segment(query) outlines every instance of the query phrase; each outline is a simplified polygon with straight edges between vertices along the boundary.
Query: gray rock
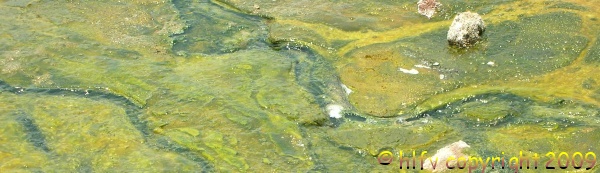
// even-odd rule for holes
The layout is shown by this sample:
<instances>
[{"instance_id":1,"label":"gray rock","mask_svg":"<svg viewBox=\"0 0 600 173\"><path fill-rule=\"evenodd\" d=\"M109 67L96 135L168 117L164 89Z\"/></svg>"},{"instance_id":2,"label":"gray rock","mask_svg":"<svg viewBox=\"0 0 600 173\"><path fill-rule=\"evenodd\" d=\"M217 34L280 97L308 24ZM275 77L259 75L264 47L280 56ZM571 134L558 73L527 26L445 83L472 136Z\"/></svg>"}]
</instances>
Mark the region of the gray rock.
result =
<instances>
[{"instance_id":1,"label":"gray rock","mask_svg":"<svg viewBox=\"0 0 600 173\"><path fill-rule=\"evenodd\" d=\"M475 43L480 40L482 35L485 30L485 25L480 15L476 13L468 12L464 12L459 14L455 17L453 22L450 27L448 32L447 39L450 45L455 45L461 47L467 47Z\"/></svg>"}]
</instances>

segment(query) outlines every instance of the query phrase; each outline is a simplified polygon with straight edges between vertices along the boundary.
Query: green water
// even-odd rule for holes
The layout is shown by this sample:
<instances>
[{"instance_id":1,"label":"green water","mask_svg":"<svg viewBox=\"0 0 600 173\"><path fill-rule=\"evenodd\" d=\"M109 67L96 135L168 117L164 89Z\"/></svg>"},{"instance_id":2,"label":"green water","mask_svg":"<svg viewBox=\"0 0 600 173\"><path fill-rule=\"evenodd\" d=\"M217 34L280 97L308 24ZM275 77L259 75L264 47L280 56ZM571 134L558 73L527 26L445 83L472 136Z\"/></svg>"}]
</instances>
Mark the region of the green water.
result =
<instances>
[{"instance_id":1,"label":"green water","mask_svg":"<svg viewBox=\"0 0 600 173\"><path fill-rule=\"evenodd\" d=\"M541 154L544 167L547 152L600 153L600 0L467 1L446 0L431 20L417 13L416 0L386 1L351 0L329 1L282 0L64 1L27 0L0 0L0 172L350 172L379 172L400 171L397 162L390 166L379 165L377 158L379 152L389 150L396 154L426 151L430 157L440 148L461 140L471 146L462 152L477 157L510 156ZM487 27L482 40L471 48L463 49L448 46L446 35L454 15L465 10L481 14ZM340 119L330 118L330 105L343 107ZM419 70L419 74L402 73L398 68ZM523 172L546 171L540 168ZM513 172L510 168L498 172ZM344 86L353 91L348 94Z\"/></svg>"}]
</instances>

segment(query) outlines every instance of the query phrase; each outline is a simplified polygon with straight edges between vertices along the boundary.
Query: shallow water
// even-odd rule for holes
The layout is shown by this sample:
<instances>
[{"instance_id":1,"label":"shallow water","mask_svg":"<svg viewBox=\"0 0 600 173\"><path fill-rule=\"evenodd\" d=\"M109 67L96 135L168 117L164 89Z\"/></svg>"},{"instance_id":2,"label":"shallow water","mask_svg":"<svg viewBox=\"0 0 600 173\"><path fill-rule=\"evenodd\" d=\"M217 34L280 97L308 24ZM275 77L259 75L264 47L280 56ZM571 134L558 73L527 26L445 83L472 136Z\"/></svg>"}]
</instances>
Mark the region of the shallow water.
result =
<instances>
[{"instance_id":1,"label":"shallow water","mask_svg":"<svg viewBox=\"0 0 600 173\"><path fill-rule=\"evenodd\" d=\"M514 156L540 154L542 166L549 160L545 153L600 153L600 39L600 0L504 1L483 0L472 2L453 0L443 0L441 9L430 19L417 13L416 0L387 1L347 0L336 1L270 0L76 1L2 0L0 6L0 172L170 172L338 172L342 171L373 172L402 171L396 162L387 166L380 165L377 159L378 153L388 150L395 154L428 151L427 156L433 156L438 149L461 140L471 146L462 152L478 157ZM471 11L481 14L487 27L482 40L468 50L448 46L446 35L455 13ZM333 118L332 104L342 108L339 119ZM400 69L415 70L418 74L403 73ZM507 168L498 172L513 172ZM598 165L589 171L598 171ZM545 171L541 169L523 172Z\"/></svg>"}]
</instances>

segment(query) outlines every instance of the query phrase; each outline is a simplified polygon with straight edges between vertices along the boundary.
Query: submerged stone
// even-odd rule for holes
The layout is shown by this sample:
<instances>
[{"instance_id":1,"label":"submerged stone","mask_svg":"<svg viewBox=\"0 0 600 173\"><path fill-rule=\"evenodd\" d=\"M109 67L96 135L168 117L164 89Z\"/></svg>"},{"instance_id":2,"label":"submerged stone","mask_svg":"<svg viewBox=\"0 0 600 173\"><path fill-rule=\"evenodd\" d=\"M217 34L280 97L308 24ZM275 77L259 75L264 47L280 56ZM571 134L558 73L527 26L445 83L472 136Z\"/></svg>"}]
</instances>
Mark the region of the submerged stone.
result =
<instances>
[{"instance_id":1,"label":"submerged stone","mask_svg":"<svg viewBox=\"0 0 600 173\"><path fill-rule=\"evenodd\" d=\"M476 13L470 12L464 12L459 14L455 17L453 22L449 29L447 37L449 44L454 45L461 47L467 47L475 43L480 40L482 35L485 30L485 25L480 15Z\"/></svg>"}]
</instances>

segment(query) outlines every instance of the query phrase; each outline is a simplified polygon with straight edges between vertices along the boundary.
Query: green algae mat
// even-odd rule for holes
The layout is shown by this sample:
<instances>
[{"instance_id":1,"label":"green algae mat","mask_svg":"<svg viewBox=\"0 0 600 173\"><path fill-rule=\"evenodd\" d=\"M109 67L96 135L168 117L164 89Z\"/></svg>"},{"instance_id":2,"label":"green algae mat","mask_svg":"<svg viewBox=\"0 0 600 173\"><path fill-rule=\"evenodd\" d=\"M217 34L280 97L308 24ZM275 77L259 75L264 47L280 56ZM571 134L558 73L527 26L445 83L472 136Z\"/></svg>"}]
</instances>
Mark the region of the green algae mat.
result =
<instances>
[{"instance_id":1,"label":"green algae mat","mask_svg":"<svg viewBox=\"0 0 600 173\"><path fill-rule=\"evenodd\" d=\"M441 5L431 20L417 13L417 0L340 0L336 1L306 0L182 0L162 1L140 0L122 1L106 0L94 1L0 0L0 172L376 172L431 171L464 172L471 166L473 171L515 172L516 158L539 158L537 168L520 167L520 172L571 171L597 172L596 156L600 151L600 0L484 0L478 1L440 0ZM455 15L465 11L480 13L487 27L482 40L466 50L449 46L445 36ZM455 169L447 170L444 161L435 169L422 169L423 158L443 155L445 150L457 157L483 158L482 162L456 159ZM487 163L485 158L502 158L504 162ZM400 167L404 157L411 160Z\"/></svg>"}]
</instances>

